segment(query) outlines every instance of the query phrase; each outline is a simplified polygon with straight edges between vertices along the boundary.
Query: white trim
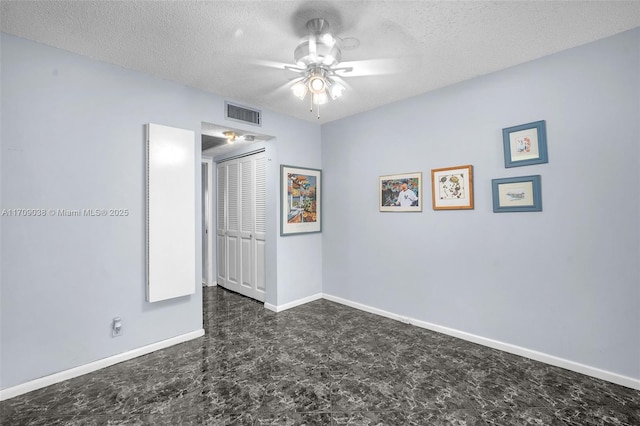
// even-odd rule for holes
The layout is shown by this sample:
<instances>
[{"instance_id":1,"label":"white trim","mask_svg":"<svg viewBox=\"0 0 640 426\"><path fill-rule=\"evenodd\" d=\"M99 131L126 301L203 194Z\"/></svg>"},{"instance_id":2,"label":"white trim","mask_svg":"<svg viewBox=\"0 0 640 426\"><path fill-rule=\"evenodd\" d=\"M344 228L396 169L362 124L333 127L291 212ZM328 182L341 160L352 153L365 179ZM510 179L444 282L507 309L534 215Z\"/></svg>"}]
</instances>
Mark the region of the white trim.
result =
<instances>
[{"instance_id":1,"label":"white trim","mask_svg":"<svg viewBox=\"0 0 640 426\"><path fill-rule=\"evenodd\" d=\"M207 286L209 287L213 287L217 286L217 281L213 281Z\"/></svg>"},{"instance_id":2,"label":"white trim","mask_svg":"<svg viewBox=\"0 0 640 426\"><path fill-rule=\"evenodd\" d=\"M323 298L338 303L357 309L437 332L510 353L583 374L634 389L640 390L640 379L637 379L565 359L544 353L503 342L491 339L454 329L407 317L331 295L323 294Z\"/></svg>"},{"instance_id":3,"label":"white trim","mask_svg":"<svg viewBox=\"0 0 640 426\"><path fill-rule=\"evenodd\" d=\"M206 239L207 249L207 260L203 259L203 262L207 261L206 268L205 286L214 286L215 284L213 271L214 269L213 255L214 257L213 244L213 235L216 231L216 227L213 221L212 207L213 193L213 175L216 171L212 157L202 156L201 159L201 164L206 164L208 173L207 180L207 190L205 194L205 213L206 217L205 222L209 227Z\"/></svg>"},{"instance_id":4,"label":"white trim","mask_svg":"<svg viewBox=\"0 0 640 426\"><path fill-rule=\"evenodd\" d=\"M327 294L323 294L323 298L338 303L360 310L371 313L388 318L406 323L409 323L409 319L393 313L376 308L372 307L335 296Z\"/></svg>"},{"instance_id":5,"label":"white trim","mask_svg":"<svg viewBox=\"0 0 640 426\"><path fill-rule=\"evenodd\" d=\"M317 300L321 299L323 296L322 292L314 295L303 298L290 302L280 305L275 305L267 303L264 304L265 308L270 310L274 312L281 312L285 310Z\"/></svg>"},{"instance_id":6,"label":"white trim","mask_svg":"<svg viewBox=\"0 0 640 426\"><path fill-rule=\"evenodd\" d=\"M0 401L8 399L67 380L125 361L162 349L200 337L205 334L204 328L145 346L86 364L63 371L46 376L18 385L0 390Z\"/></svg>"}]
</instances>

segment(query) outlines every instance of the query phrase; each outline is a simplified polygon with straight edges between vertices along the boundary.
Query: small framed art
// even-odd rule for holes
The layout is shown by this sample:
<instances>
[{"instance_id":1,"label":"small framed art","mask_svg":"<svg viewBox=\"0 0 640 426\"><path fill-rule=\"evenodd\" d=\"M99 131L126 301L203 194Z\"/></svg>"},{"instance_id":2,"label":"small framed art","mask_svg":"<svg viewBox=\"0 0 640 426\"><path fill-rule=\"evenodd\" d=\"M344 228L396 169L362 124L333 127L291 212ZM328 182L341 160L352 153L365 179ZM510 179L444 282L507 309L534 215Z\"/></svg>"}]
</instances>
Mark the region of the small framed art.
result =
<instances>
[{"instance_id":1,"label":"small framed art","mask_svg":"<svg viewBox=\"0 0 640 426\"><path fill-rule=\"evenodd\" d=\"M473 188L473 178L471 165L460 166L436 169L431 169L432 193L433 210L474 209Z\"/></svg>"},{"instance_id":2,"label":"small framed art","mask_svg":"<svg viewBox=\"0 0 640 426\"><path fill-rule=\"evenodd\" d=\"M503 142L505 166L506 168L530 165L535 164L548 163L548 158L546 132L546 125L544 120L502 129L503 131Z\"/></svg>"},{"instance_id":3,"label":"small framed art","mask_svg":"<svg viewBox=\"0 0 640 426\"><path fill-rule=\"evenodd\" d=\"M523 212L542 211L541 182L541 176L538 175L496 179L492 179L493 212Z\"/></svg>"},{"instance_id":4,"label":"small framed art","mask_svg":"<svg viewBox=\"0 0 640 426\"><path fill-rule=\"evenodd\" d=\"M418 212L422 211L422 172L410 173L381 176L379 178L379 210L382 212Z\"/></svg>"},{"instance_id":5,"label":"small framed art","mask_svg":"<svg viewBox=\"0 0 640 426\"><path fill-rule=\"evenodd\" d=\"M321 201L321 170L283 165L281 165L281 209L280 232L281 236L306 233L321 232L321 212L322 208Z\"/></svg>"}]
</instances>

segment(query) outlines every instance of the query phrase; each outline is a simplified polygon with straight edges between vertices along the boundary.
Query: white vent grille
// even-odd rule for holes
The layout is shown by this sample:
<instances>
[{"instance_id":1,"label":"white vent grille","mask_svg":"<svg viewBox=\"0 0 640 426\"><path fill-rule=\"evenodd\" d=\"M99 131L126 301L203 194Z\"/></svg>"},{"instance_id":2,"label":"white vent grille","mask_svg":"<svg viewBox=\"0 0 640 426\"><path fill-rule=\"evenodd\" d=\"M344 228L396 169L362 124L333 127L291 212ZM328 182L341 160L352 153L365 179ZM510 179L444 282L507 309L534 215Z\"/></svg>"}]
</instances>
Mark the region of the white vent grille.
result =
<instances>
[{"instance_id":1,"label":"white vent grille","mask_svg":"<svg viewBox=\"0 0 640 426\"><path fill-rule=\"evenodd\" d=\"M247 123L254 125L260 126L262 125L261 118L261 111L259 110L252 109L228 102L225 101L225 115L227 119Z\"/></svg>"}]
</instances>

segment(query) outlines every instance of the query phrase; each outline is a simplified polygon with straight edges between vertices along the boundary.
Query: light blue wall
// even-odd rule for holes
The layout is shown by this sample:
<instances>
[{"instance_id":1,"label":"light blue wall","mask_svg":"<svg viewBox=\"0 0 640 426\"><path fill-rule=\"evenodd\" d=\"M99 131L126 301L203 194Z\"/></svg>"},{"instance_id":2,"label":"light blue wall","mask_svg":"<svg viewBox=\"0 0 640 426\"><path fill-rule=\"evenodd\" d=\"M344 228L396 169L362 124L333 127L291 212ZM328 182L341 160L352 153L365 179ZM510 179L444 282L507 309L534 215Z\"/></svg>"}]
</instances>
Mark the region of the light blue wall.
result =
<instances>
[{"instance_id":1,"label":"light blue wall","mask_svg":"<svg viewBox=\"0 0 640 426\"><path fill-rule=\"evenodd\" d=\"M322 233L315 233L311 234L291 235L278 238L278 268L277 272L278 286L278 306L283 304L321 293L323 280L322 270ZM300 122L297 133L306 132L304 138L284 141L279 137L278 162L282 164L311 168L322 168L321 161L321 138L320 127ZM280 221L277 220L278 234L280 233ZM280 199L279 188L276 200ZM324 229L326 224L322 223L322 229ZM278 205L278 213L282 209Z\"/></svg>"},{"instance_id":2,"label":"light blue wall","mask_svg":"<svg viewBox=\"0 0 640 426\"><path fill-rule=\"evenodd\" d=\"M38 218L1 218L1 311L0 388L6 388L202 328L202 299L199 272L195 295L152 304L145 301L144 218L144 124L150 122L193 130L199 145L201 121L224 124L224 99L208 93L11 36L2 33L1 118L1 208L127 208L131 214L125 218L54 217ZM263 110L263 132L277 137L268 147L272 160L267 165L268 205L267 302L281 303L320 292L322 281L320 264L311 280L292 280L288 273L300 268L290 255L294 249L318 259L321 255L320 237L295 237L279 245L277 224L278 156L288 163L316 167L320 165L320 126ZM117 315L124 320L124 336L111 338L110 320ZM198 243L201 230L200 207L196 208ZM201 252L198 247L195 269L201 271ZM199 173L196 182L198 195L201 183ZM238 122L229 122L230 127L238 128ZM278 272L282 271L283 281L279 281Z\"/></svg>"},{"instance_id":3,"label":"light blue wall","mask_svg":"<svg viewBox=\"0 0 640 426\"><path fill-rule=\"evenodd\" d=\"M532 349L639 379L640 267L640 190L640 140L640 30L634 31L322 126L263 111L263 133L277 136L267 146L268 229L267 302L279 305L322 292L437 324ZM5 388L201 328L201 291L193 296L149 305L144 295L144 124L150 122L195 130L198 140L202 121L223 123L223 99L208 93L2 34L1 208L129 208L132 215L121 220L89 218L1 219L1 388ZM279 164L323 168L323 233L279 237ZM501 128L540 119L547 120L550 164L509 169L503 167ZM477 204L474 211L431 211L429 169L473 163ZM544 212L495 214L491 211L491 178L542 174ZM423 171L425 208L423 213L394 214L377 212L377 178L382 174ZM113 316L122 316L126 332L113 340L108 330Z\"/></svg>"},{"instance_id":4,"label":"light blue wall","mask_svg":"<svg viewBox=\"0 0 640 426\"><path fill-rule=\"evenodd\" d=\"M534 350L634 378L640 378L640 190L640 30L635 30L322 126L324 184L323 292L384 310ZM538 120L547 121L549 164L504 169L501 128ZM475 209L471 211L432 211L430 169L467 164L474 165ZM542 175L543 213L492 213L491 179L534 174ZM378 213L377 181L380 175L422 171L424 208L422 213Z\"/></svg>"}]
</instances>

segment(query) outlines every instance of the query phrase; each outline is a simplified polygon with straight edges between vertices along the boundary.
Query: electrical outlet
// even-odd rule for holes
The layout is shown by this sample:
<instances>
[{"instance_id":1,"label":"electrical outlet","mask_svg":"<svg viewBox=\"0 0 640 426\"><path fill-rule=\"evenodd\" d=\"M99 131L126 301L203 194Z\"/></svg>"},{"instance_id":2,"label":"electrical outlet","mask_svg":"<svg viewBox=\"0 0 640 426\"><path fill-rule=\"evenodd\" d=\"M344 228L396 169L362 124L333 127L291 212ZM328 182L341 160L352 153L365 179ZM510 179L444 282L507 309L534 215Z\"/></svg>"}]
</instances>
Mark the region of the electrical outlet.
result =
<instances>
[{"instance_id":1,"label":"electrical outlet","mask_svg":"<svg viewBox=\"0 0 640 426\"><path fill-rule=\"evenodd\" d=\"M120 317L117 317L113 319L112 324L112 337L116 337L121 336L123 332L123 328L122 321Z\"/></svg>"}]
</instances>

